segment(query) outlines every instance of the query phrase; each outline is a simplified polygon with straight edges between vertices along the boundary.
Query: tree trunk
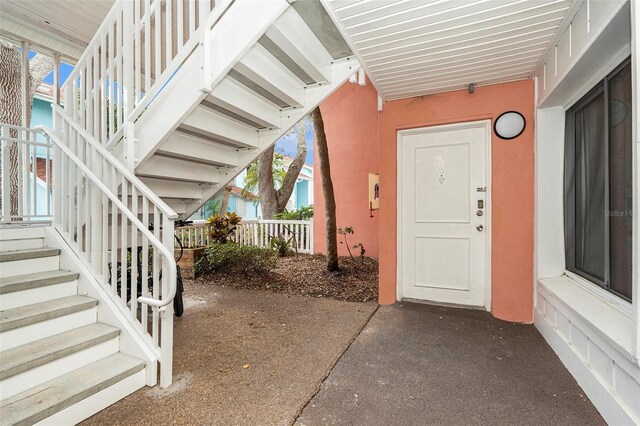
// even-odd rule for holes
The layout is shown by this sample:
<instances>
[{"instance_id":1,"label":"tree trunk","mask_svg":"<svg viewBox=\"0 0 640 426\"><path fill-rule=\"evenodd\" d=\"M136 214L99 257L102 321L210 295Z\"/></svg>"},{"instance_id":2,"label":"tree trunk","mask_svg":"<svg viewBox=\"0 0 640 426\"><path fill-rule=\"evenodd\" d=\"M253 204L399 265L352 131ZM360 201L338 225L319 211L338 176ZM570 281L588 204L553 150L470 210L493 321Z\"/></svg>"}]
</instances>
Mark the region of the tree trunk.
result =
<instances>
[{"instance_id":1,"label":"tree trunk","mask_svg":"<svg viewBox=\"0 0 640 426\"><path fill-rule=\"evenodd\" d=\"M33 99L36 89L53 69L53 60L38 54L31 59L29 74L30 85L29 96L27 100L27 118L26 123L22 123L22 107L21 52L15 47L0 42L0 122L17 126L30 127L31 115L33 103ZM10 143L9 148L10 168L9 172L10 188L9 192L10 212L11 216L19 216L18 205L19 194L18 179L18 147L16 143ZM18 138L17 132L11 131L11 137ZM5 194L0 194L0 199Z\"/></svg>"},{"instance_id":2,"label":"tree trunk","mask_svg":"<svg viewBox=\"0 0 640 426\"><path fill-rule=\"evenodd\" d=\"M21 88L21 72L20 53L18 49L4 44L0 42L0 122L17 126L22 125ZM8 196L9 200L10 213L12 217L19 215L18 206L19 189L18 182L18 148L17 143L13 142L9 144L9 179L10 183ZM12 130L10 136L14 138L18 137L18 133ZM6 194L1 194L0 197L6 197ZM3 198L2 203L6 202Z\"/></svg>"},{"instance_id":3,"label":"tree trunk","mask_svg":"<svg viewBox=\"0 0 640 426\"><path fill-rule=\"evenodd\" d=\"M277 212L277 195L274 184L273 171L273 164L274 146L271 146L260 155L258 159L258 191L260 200L262 217L265 219L272 219Z\"/></svg>"},{"instance_id":4,"label":"tree trunk","mask_svg":"<svg viewBox=\"0 0 640 426\"><path fill-rule=\"evenodd\" d=\"M221 217L226 215L227 213L228 203L232 189L232 187L228 186L224 188L224 191L222 201L220 207L220 212L219 214Z\"/></svg>"},{"instance_id":5,"label":"tree trunk","mask_svg":"<svg viewBox=\"0 0 640 426\"><path fill-rule=\"evenodd\" d=\"M290 164L286 172L282 185L279 189L275 188L273 176L273 165L274 145L261 154L258 160L259 193L263 219L273 219L274 215L285 211L286 207L294 188L301 170L305 162L307 151L305 133L306 128L305 121L306 117L301 120L297 127L297 150L296 155Z\"/></svg>"},{"instance_id":6,"label":"tree trunk","mask_svg":"<svg viewBox=\"0 0 640 426\"><path fill-rule=\"evenodd\" d=\"M305 163L307 151L306 138L305 131L306 133L306 116L297 124L297 150L296 155L288 167L286 174L281 187L277 192L278 194L278 213L285 211L287 203L291 196L301 170Z\"/></svg>"},{"instance_id":7,"label":"tree trunk","mask_svg":"<svg viewBox=\"0 0 640 426\"><path fill-rule=\"evenodd\" d=\"M323 193L325 202L326 220L327 256L327 271L335 271L339 269L338 261L337 240L336 207L333 185L331 178L329 155L327 142L322 115L319 106L314 109L312 114L315 133L316 147L318 156Z\"/></svg>"}]
</instances>

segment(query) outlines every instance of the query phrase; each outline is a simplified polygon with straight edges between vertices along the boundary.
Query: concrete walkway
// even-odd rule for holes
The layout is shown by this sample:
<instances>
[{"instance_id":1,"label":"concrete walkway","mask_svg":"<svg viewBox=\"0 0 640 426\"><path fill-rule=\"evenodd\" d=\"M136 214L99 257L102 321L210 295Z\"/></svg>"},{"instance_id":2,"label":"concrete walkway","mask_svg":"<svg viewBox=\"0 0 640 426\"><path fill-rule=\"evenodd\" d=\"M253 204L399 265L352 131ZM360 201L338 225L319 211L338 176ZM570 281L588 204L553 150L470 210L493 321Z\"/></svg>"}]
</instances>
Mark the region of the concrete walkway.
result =
<instances>
[{"instance_id":1,"label":"concrete walkway","mask_svg":"<svg viewBox=\"0 0 640 426\"><path fill-rule=\"evenodd\" d=\"M324 382L320 391L309 403L295 423L308 426L326 424L367 425L467 425L474 424L509 425L599 425L605 423L570 374L533 326L507 323L495 319L486 312L404 303L380 308L345 353Z\"/></svg>"},{"instance_id":2,"label":"concrete walkway","mask_svg":"<svg viewBox=\"0 0 640 426\"><path fill-rule=\"evenodd\" d=\"M376 304L353 303L258 291L226 289L205 284L189 283L186 289L185 312L182 318L176 318L174 334L174 384L165 390L158 388L144 388L87 420L87 425L289 425L293 423L309 399L317 392L322 381L376 309Z\"/></svg>"},{"instance_id":3,"label":"concrete walkway","mask_svg":"<svg viewBox=\"0 0 640 426\"><path fill-rule=\"evenodd\" d=\"M189 283L185 315L175 321L174 384L167 389L144 388L86 421L87 425L287 425L294 424L311 426L327 424L368 425L455 425L480 424L503 425L597 425L604 423L576 383L533 326L501 322L485 312L405 303L377 308L374 304L353 303L260 291L227 289L204 284Z\"/></svg>"}]
</instances>

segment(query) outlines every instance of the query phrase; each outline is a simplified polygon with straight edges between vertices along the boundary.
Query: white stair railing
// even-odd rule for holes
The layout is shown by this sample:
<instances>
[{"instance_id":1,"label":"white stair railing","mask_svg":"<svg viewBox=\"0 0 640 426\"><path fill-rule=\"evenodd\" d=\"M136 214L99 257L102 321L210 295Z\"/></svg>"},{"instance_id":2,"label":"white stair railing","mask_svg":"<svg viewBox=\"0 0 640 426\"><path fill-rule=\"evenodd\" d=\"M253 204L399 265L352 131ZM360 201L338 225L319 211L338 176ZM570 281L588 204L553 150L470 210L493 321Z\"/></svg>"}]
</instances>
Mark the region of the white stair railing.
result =
<instances>
[{"instance_id":1,"label":"white stair railing","mask_svg":"<svg viewBox=\"0 0 640 426\"><path fill-rule=\"evenodd\" d=\"M83 262L160 361L160 384L164 388L172 383L173 312L172 302L176 291L176 265L173 252L175 212L169 207L114 157L90 134L58 107L54 105L55 133L45 128L38 128L54 146L53 225Z\"/></svg>"},{"instance_id":2,"label":"white stair railing","mask_svg":"<svg viewBox=\"0 0 640 426\"><path fill-rule=\"evenodd\" d=\"M55 146L53 222L63 237L92 271L96 279L110 295L160 360L160 384L164 387L171 383L173 331L172 300L176 291L175 263L173 253L175 213L134 175L134 145L133 124L200 43L205 49L203 68L205 75L210 61L209 36L202 28L210 29L234 1L194 0L117 0L63 86L66 99L64 110L54 107L54 132L42 129ZM109 153L123 139L124 164ZM121 282L130 284L117 286L119 269Z\"/></svg>"},{"instance_id":3,"label":"white stair railing","mask_svg":"<svg viewBox=\"0 0 640 426\"><path fill-rule=\"evenodd\" d=\"M52 182L52 145L41 132L32 129L0 123L0 208L1 224L50 221L52 214L51 186Z\"/></svg>"},{"instance_id":4,"label":"white stair railing","mask_svg":"<svg viewBox=\"0 0 640 426\"><path fill-rule=\"evenodd\" d=\"M117 0L62 88L66 94L65 111L95 138L110 149L127 135L127 127L137 119L189 56L198 44L208 41L208 37L200 37L199 32L203 22L213 25L232 2L228 0L223 1L205 0ZM133 157L133 142L127 145L127 154Z\"/></svg>"}]
</instances>

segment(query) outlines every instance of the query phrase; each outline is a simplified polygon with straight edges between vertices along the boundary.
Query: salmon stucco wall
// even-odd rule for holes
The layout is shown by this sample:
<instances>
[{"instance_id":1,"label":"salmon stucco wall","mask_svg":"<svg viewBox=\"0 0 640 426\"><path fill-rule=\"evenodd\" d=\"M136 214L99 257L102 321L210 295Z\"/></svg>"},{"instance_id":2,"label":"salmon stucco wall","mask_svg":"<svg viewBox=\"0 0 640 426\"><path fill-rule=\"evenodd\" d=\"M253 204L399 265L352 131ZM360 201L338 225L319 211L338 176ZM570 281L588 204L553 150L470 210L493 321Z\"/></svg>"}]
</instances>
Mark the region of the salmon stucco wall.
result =
<instances>
[{"instance_id":1,"label":"salmon stucco wall","mask_svg":"<svg viewBox=\"0 0 640 426\"><path fill-rule=\"evenodd\" d=\"M379 301L384 304L394 303L396 299L397 263L397 131L404 129L487 119L493 120L502 113L509 110L520 111L524 116L527 123L524 133L514 140L503 140L492 134L492 184L490 189L492 200L492 245L491 264L492 274L491 291L493 315L501 319L519 322L532 322L533 310L533 252L534 152L534 85L532 79L476 88L475 93L469 94L466 90L425 96L417 98L386 102L379 116L379 134L380 154L379 158L381 206L380 211L379 241L383 241L379 249L380 269Z\"/></svg>"},{"instance_id":2,"label":"salmon stucco wall","mask_svg":"<svg viewBox=\"0 0 640 426\"><path fill-rule=\"evenodd\" d=\"M335 194L337 223L338 227L352 226L356 234L347 236L351 245L361 242L365 248L367 256L378 258L378 212L374 212L371 218L368 206L368 173L378 173L378 126L377 93L368 81L365 87L347 82L320 105L325 127L329 153L332 180ZM326 253L326 243L324 199L317 153L314 159L314 227L314 251L318 253ZM347 255L346 245L339 244L339 255ZM352 249L355 255L360 251Z\"/></svg>"}]
</instances>

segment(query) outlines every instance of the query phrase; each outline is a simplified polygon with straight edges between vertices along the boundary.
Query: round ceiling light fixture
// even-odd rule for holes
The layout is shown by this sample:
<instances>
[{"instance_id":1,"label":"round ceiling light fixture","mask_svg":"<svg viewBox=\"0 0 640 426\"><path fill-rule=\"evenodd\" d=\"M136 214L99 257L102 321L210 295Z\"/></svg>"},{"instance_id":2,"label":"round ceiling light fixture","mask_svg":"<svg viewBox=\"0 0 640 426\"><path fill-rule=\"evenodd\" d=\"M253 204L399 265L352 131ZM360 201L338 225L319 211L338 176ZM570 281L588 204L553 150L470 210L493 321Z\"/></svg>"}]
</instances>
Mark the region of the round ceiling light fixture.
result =
<instances>
[{"instance_id":1,"label":"round ceiling light fixture","mask_svg":"<svg viewBox=\"0 0 640 426\"><path fill-rule=\"evenodd\" d=\"M516 111L508 111L499 115L494 124L494 131L496 135L502 139L507 140L515 139L522 134L526 126L526 121L523 115Z\"/></svg>"}]
</instances>

